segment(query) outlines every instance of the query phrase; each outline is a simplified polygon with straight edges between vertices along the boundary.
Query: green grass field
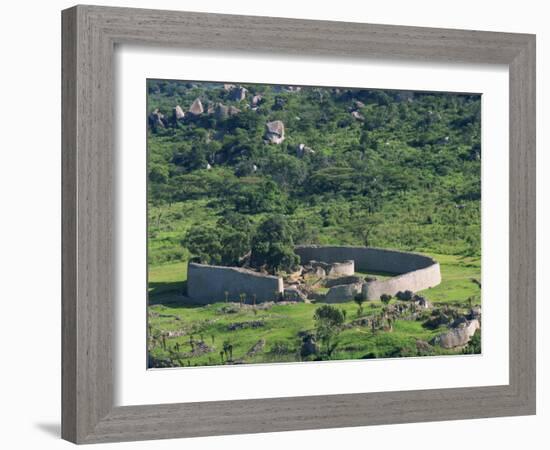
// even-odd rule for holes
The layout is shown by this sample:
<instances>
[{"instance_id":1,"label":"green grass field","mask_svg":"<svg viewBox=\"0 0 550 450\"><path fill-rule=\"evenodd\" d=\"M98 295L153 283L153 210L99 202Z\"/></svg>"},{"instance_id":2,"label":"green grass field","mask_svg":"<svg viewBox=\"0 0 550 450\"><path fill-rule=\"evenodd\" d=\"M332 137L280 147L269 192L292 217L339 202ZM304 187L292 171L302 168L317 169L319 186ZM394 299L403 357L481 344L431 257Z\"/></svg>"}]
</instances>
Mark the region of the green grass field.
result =
<instances>
[{"instance_id":1,"label":"green grass field","mask_svg":"<svg viewBox=\"0 0 550 450\"><path fill-rule=\"evenodd\" d=\"M223 363L220 353L227 344L232 346L232 360L236 363L262 363L300 361L299 353L301 341L297 333L314 329L313 313L319 304L300 303L276 305L267 308L221 302L205 306L192 306L181 304L185 286L187 263L182 261L151 267L149 271L149 345L150 355L158 360L169 360L173 366L216 365ZM428 341L444 329L429 330L423 327L420 320L396 320L391 331L380 331L373 333L369 327L351 324L358 318L357 312L358 308L354 301L336 305L346 312L346 327L337 338L337 345L330 359L356 359L378 357L417 356L416 340ZM438 286L419 293L436 306L447 304L466 310L469 297L474 304L480 304L480 288L472 279L480 280L480 259L445 255L432 255L440 262L443 282ZM363 316L367 317L380 313L383 307L382 302L365 302ZM444 350L435 346L430 354L453 354L461 351ZM199 346L199 341L203 347L201 351L194 352Z\"/></svg>"}]
</instances>

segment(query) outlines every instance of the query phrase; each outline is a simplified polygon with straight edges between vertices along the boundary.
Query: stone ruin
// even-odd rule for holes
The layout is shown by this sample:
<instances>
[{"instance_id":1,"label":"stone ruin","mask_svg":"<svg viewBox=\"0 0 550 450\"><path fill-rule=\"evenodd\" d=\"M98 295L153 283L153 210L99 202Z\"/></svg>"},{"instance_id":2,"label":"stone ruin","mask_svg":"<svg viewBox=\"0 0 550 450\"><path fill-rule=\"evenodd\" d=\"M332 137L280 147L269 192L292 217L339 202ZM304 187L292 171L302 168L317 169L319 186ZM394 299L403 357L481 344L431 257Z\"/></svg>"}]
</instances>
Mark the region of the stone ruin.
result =
<instances>
[{"instance_id":1,"label":"stone ruin","mask_svg":"<svg viewBox=\"0 0 550 450\"><path fill-rule=\"evenodd\" d=\"M283 277L264 274L247 268L204 265L190 262L188 269L188 295L191 300L200 303L211 303L223 300L227 291L232 298L244 294L258 302L282 299L293 301L305 301L312 300L330 303L338 303L353 300L358 296L366 300L379 300L382 295L406 295L409 291L412 301L414 292L436 286L441 280L439 264L430 257L413 253L365 247L329 246L296 246L295 251L300 257L301 262L298 270ZM384 280L357 275L356 271L365 272L369 271L391 273L396 275Z\"/></svg>"},{"instance_id":2,"label":"stone ruin","mask_svg":"<svg viewBox=\"0 0 550 450\"><path fill-rule=\"evenodd\" d=\"M408 320L422 319L424 328L435 329L443 326L448 329L431 340L430 344L422 342L428 351L431 343L449 349L465 347L480 327L482 309L473 306L468 314L464 314L449 306L433 309L427 299L414 293L438 285L441 281L439 264L430 257L414 253L366 247L309 245L295 247L295 251L300 257L300 265L296 271L282 276L269 275L249 268L206 265L188 262L187 297L192 303L207 304L225 301L259 304L273 302L301 302L340 303L361 299L365 301L378 300L395 296L400 302L388 306L386 311L390 316ZM363 275L369 272L380 272L395 275L383 280ZM358 318L362 322L371 320L367 318Z\"/></svg>"},{"instance_id":3,"label":"stone ruin","mask_svg":"<svg viewBox=\"0 0 550 450\"><path fill-rule=\"evenodd\" d=\"M414 253L366 247L340 246L310 246L297 246L295 251L300 257L302 262L314 260L332 263L348 260L354 261L356 271L363 272L381 272L395 275L382 281L371 277L360 280L345 277L339 285L332 281L326 296L331 302L348 301L359 295L366 300L378 300L382 294L394 296L401 291L417 292L437 285L441 282L440 265L430 257ZM346 288L337 286L348 286Z\"/></svg>"}]
</instances>

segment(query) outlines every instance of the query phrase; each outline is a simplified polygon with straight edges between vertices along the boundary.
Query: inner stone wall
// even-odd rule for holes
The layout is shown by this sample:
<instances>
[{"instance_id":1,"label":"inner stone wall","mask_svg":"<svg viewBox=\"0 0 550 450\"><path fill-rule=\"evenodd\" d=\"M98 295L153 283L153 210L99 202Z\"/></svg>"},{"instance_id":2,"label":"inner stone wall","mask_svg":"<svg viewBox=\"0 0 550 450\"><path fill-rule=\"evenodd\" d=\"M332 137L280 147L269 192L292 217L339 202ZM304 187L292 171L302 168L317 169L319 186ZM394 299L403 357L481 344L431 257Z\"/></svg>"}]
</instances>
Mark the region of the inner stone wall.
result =
<instances>
[{"instance_id":1,"label":"inner stone wall","mask_svg":"<svg viewBox=\"0 0 550 450\"><path fill-rule=\"evenodd\" d=\"M433 258L415 253L367 247L341 246L297 246L294 251L300 256L302 264L306 263L311 260L323 261L329 263L348 260L353 260L355 264L355 270L363 272L384 272L397 275L389 279L372 281L363 283L361 291L364 298L368 300L378 300L382 294L394 295L398 292L408 290L416 292L438 285L441 281L440 266Z\"/></svg>"},{"instance_id":2,"label":"inner stone wall","mask_svg":"<svg viewBox=\"0 0 550 450\"><path fill-rule=\"evenodd\" d=\"M228 291L228 301L239 301L240 294L246 294L246 301L250 304L255 294L257 302L274 301L283 291L283 281L281 277L263 274L241 268L207 265L189 262L188 267L187 295L193 302L206 304L225 301L225 292Z\"/></svg>"},{"instance_id":3,"label":"inner stone wall","mask_svg":"<svg viewBox=\"0 0 550 450\"><path fill-rule=\"evenodd\" d=\"M294 251L300 256L302 265L312 261L327 263L333 268L337 267L343 271L331 275L353 275L354 270L369 273L384 272L396 275L391 278L354 284L352 291L345 295L341 293L349 287L337 285L330 289L335 291L328 297L331 302L348 301L358 293L368 300L378 300L382 294L394 295L398 292L408 290L416 292L438 285L441 281L440 266L435 260L427 256L414 253L366 247L338 246L297 246ZM240 294L246 294L246 302L251 302L254 296L257 303L276 300L284 291L283 278L236 267L214 266L188 262L187 296L194 302L205 304L225 301L226 295L229 301L239 301Z\"/></svg>"}]
</instances>

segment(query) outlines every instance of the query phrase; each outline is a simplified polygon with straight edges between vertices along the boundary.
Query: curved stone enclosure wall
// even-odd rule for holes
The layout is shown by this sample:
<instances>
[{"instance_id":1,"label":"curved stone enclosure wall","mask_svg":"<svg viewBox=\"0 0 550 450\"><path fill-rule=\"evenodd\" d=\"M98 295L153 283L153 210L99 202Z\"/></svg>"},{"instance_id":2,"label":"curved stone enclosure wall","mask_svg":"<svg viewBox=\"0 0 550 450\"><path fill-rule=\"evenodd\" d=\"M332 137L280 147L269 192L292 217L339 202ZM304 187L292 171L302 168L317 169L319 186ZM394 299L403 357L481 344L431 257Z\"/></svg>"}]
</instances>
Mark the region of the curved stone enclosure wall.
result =
<instances>
[{"instance_id":1,"label":"curved stone enclosure wall","mask_svg":"<svg viewBox=\"0 0 550 450\"><path fill-rule=\"evenodd\" d=\"M438 285L441 281L440 266L433 258L415 253L367 247L339 246L311 246L297 246L294 251L300 256L302 263L314 260L330 263L348 260L353 260L355 264L355 269L362 272L385 272L397 275L389 279L372 281L363 283L361 293L366 300L378 300L382 294L394 295L400 291L409 290L415 292Z\"/></svg>"},{"instance_id":2,"label":"curved stone enclosure wall","mask_svg":"<svg viewBox=\"0 0 550 450\"><path fill-rule=\"evenodd\" d=\"M344 302L352 300L359 294L366 300L378 300L383 293L394 296L397 292L409 290L416 292L438 285L441 281L440 266L435 260L427 256L414 253L366 247L338 246L297 246L294 251L300 256L302 264L311 263L324 268L330 277L343 276L342 280L349 278L351 282L331 283L329 291L323 300L330 303ZM224 301L228 292L227 298L231 301L239 301L240 294L245 294L247 302L251 302L254 295L257 302L273 301L284 292L283 278L236 267L215 266L188 262L187 296L194 302L205 304ZM357 282L352 279L356 269L361 272L382 272L396 274L391 279Z\"/></svg>"},{"instance_id":3,"label":"curved stone enclosure wall","mask_svg":"<svg viewBox=\"0 0 550 450\"><path fill-rule=\"evenodd\" d=\"M207 265L189 262L188 267L187 295L193 302L205 304L217 302L224 302L226 290L230 301L239 301L240 294L246 294L246 300L249 304L255 294L257 302L274 301L283 291L283 281L281 277L263 274L242 268Z\"/></svg>"}]
</instances>

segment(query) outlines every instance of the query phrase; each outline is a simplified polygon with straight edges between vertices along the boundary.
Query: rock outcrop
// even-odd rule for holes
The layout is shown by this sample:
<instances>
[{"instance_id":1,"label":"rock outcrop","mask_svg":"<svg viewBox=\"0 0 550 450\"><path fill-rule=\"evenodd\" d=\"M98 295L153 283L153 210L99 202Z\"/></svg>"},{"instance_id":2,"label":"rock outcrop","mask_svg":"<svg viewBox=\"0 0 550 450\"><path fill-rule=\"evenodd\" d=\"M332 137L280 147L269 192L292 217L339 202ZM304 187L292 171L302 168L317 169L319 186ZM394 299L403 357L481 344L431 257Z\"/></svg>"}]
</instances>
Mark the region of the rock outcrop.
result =
<instances>
[{"instance_id":1,"label":"rock outcrop","mask_svg":"<svg viewBox=\"0 0 550 450\"><path fill-rule=\"evenodd\" d=\"M189 109L189 113L196 116L201 114L205 111L204 110L201 100L198 98L196 98L191 105Z\"/></svg>"},{"instance_id":2,"label":"rock outcrop","mask_svg":"<svg viewBox=\"0 0 550 450\"><path fill-rule=\"evenodd\" d=\"M184 119L185 115L184 111L183 110L180 105L176 105L173 109L173 119L178 120L180 120Z\"/></svg>"},{"instance_id":3,"label":"rock outcrop","mask_svg":"<svg viewBox=\"0 0 550 450\"><path fill-rule=\"evenodd\" d=\"M214 112L215 116L218 120L222 120L225 119L230 116L234 115L241 111L237 108L233 106L228 106L224 105L221 103L217 103L214 108Z\"/></svg>"},{"instance_id":4,"label":"rock outcrop","mask_svg":"<svg viewBox=\"0 0 550 450\"><path fill-rule=\"evenodd\" d=\"M164 128L166 125L166 120L165 115L161 113L159 109L158 108L154 110L153 110L149 116L149 124L152 129L155 130L158 128Z\"/></svg>"},{"instance_id":5,"label":"rock outcrop","mask_svg":"<svg viewBox=\"0 0 550 450\"><path fill-rule=\"evenodd\" d=\"M298 288L294 286L290 286L290 287L285 288L283 294L283 300L287 301L296 302L304 302L306 301L306 297Z\"/></svg>"},{"instance_id":6,"label":"rock outcrop","mask_svg":"<svg viewBox=\"0 0 550 450\"><path fill-rule=\"evenodd\" d=\"M365 119L365 117L358 111L352 111L351 114L353 118L359 121L364 121Z\"/></svg>"},{"instance_id":7,"label":"rock outcrop","mask_svg":"<svg viewBox=\"0 0 550 450\"><path fill-rule=\"evenodd\" d=\"M475 334L476 330L480 329L480 324L478 320L474 320L462 323L457 327L452 329L447 332L435 337L432 343L447 349L465 346L470 341L471 337Z\"/></svg>"},{"instance_id":8,"label":"rock outcrop","mask_svg":"<svg viewBox=\"0 0 550 450\"><path fill-rule=\"evenodd\" d=\"M302 158L306 155L310 155L315 153L315 151L311 148L302 143L297 146L296 153L297 157Z\"/></svg>"},{"instance_id":9,"label":"rock outcrop","mask_svg":"<svg viewBox=\"0 0 550 450\"><path fill-rule=\"evenodd\" d=\"M263 100L263 99L262 95L258 94L252 97L251 104L252 107L258 107Z\"/></svg>"},{"instance_id":10,"label":"rock outcrop","mask_svg":"<svg viewBox=\"0 0 550 450\"><path fill-rule=\"evenodd\" d=\"M231 100L237 101L241 101L245 99L248 91L246 88L242 87L235 87L235 88L231 90L230 97Z\"/></svg>"},{"instance_id":11,"label":"rock outcrop","mask_svg":"<svg viewBox=\"0 0 550 450\"><path fill-rule=\"evenodd\" d=\"M285 132L284 123L278 119L274 121L268 122L266 124L266 129L264 137L269 143L278 144L282 143L285 138Z\"/></svg>"}]
</instances>

